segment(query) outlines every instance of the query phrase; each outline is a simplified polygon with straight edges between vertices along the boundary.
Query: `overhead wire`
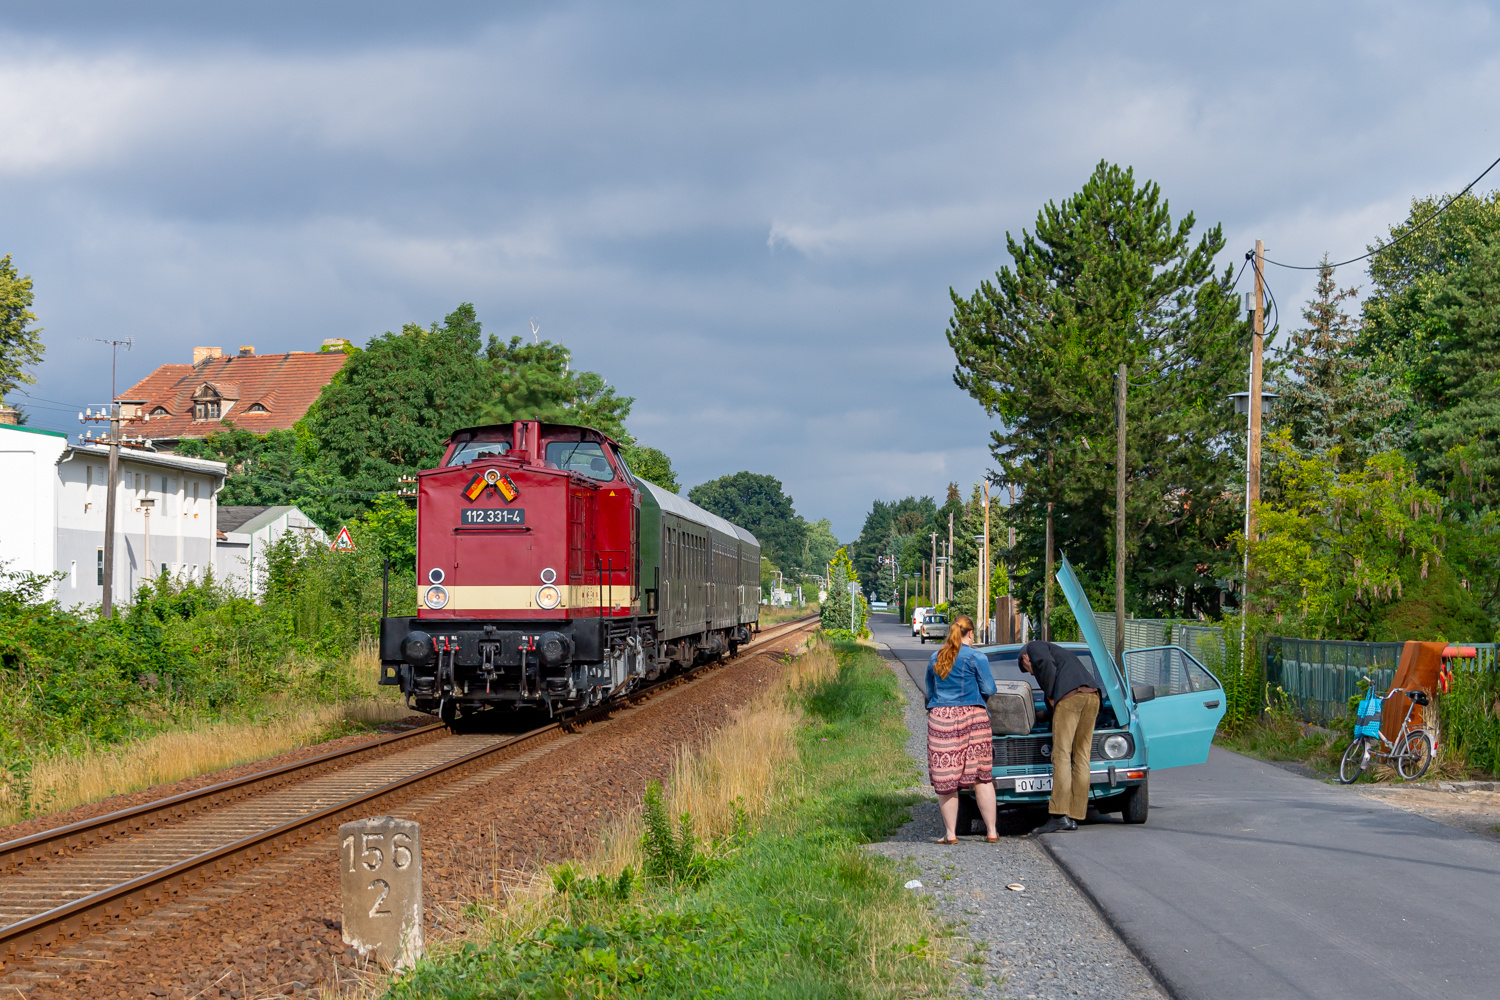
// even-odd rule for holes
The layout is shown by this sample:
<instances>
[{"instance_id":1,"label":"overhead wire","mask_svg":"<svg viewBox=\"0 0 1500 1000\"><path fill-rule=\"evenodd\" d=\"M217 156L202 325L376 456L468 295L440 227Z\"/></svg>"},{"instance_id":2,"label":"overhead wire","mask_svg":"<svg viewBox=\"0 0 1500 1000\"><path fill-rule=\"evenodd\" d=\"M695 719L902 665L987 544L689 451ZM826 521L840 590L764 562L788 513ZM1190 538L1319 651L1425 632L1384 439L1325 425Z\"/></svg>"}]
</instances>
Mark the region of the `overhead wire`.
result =
<instances>
[{"instance_id":1,"label":"overhead wire","mask_svg":"<svg viewBox=\"0 0 1500 1000\"><path fill-rule=\"evenodd\" d=\"M1422 229L1447 211L1457 200L1465 195L1500 163L1498 156L1487 168L1456 194L1452 196L1439 208L1395 239L1360 256L1336 263L1304 266L1286 264L1263 257L1262 261L1285 269L1300 270L1320 270L1324 267L1335 268L1365 260L1393 247Z\"/></svg>"}]
</instances>

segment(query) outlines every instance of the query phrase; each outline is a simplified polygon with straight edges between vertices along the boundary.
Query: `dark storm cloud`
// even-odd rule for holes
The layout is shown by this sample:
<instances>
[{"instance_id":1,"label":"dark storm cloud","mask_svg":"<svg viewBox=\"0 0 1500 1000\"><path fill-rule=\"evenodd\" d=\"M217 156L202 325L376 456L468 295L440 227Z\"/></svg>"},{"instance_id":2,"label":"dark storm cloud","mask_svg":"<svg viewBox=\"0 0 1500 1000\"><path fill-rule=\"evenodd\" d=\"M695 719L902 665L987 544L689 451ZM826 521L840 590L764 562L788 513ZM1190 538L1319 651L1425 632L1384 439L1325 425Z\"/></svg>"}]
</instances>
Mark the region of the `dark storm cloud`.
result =
<instances>
[{"instance_id":1,"label":"dark storm cloud","mask_svg":"<svg viewBox=\"0 0 1500 1000\"><path fill-rule=\"evenodd\" d=\"M1409 197L1458 188L1495 155L1496 33L1492 10L1482 5L1210 7L1202 5L724 5L8 4L0 18L0 218L16 263L34 276L50 351L34 395L78 405L108 396L108 357L81 336L133 335L124 385L163 361L187 361L193 344L312 350L328 335L362 340L409 320L426 322L471 299L492 333L526 334L530 318L637 401L632 430L674 456L688 484L744 468L778 475L808 517L831 516L841 537L853 536L868 501L974 482L984 467L988 421L953 385L944 334L950 285L966 294L1005 261L1004 233L1030 226L1040 205L1075 191L1101 157L1128 164L1162 184L1175 210L1226 225L1228 265L1259 235L1278 258L1310 263L1325 249L1352 255L1404 214ZM1303 274L1271 273L1288 323L1310 284ZM37 423L74 431L67 410L36 406Z\"/></svg>"}]
</instances>

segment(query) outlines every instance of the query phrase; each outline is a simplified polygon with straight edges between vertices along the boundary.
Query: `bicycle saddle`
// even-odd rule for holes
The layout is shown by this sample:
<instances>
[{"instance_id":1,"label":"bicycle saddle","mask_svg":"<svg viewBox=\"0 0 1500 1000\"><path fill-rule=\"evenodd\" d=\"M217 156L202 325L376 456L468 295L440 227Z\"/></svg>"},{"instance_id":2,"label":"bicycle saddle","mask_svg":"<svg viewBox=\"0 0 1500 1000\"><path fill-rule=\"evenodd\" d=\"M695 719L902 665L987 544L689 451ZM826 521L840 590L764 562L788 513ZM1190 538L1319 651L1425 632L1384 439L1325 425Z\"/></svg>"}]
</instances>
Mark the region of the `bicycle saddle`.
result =
<instances>
[{"instance_id":1,"label":"bicycle saddle","mask_svg":"<svg viewBox=\"0 0 1500 1000\"><path fill-rule=\"evenodd\" d=\"M1404 692L1409 699L1413 700L1416 704L1424 706L1429 705L1429 698L1425 692L1418 690L1409 690Z\"/></svg>"}]
</instances>

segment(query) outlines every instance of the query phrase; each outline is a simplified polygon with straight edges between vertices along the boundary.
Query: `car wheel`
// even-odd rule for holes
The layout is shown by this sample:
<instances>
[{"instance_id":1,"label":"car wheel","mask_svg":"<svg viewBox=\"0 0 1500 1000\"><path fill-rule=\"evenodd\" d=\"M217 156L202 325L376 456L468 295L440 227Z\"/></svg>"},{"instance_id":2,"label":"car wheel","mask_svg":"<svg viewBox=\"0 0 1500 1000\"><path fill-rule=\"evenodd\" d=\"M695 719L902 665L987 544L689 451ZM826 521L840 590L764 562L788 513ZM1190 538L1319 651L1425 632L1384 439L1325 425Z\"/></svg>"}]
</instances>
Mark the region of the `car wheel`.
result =
<instances>
[{"instance_id":1,"label":"car wheel","mask_svg":"<svg viewBox=\"0 0 1500 1000\"><path fill-rule=\"evenodd\" d=\"M1143 824L1147 821L1149 809L1149 779L1126 793L1124 807L1122 811L1122 820L1128 824Z\"/></svg>"}]
</instances>

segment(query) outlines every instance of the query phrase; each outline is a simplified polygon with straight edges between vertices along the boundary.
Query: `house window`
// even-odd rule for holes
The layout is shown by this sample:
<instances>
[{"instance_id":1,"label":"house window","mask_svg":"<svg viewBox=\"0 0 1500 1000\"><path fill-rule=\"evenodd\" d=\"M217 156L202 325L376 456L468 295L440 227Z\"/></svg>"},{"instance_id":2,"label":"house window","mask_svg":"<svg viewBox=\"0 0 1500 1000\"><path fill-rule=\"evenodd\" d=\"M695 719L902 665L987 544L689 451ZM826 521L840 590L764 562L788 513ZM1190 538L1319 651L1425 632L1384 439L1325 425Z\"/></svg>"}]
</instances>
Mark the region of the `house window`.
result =
<instances>
[{"instance_id":1,"label":"house window","mask_svg":"<svg viewBox=\"0 0 1500 1000\"><path fill-rule=\"evenodd\" d=\"M250 406L248 412L257 413L264 413L268 412L266 407L259 403L255 403Z\"/></svg>"},{"instance_id":2,"label":"house window","mask_svg":"<svg viewBox=\"0 0 1500 1000\"><path fill-rule=\"evenodd\" d=\"M169 414L165 407L158 406L151 410L151 416L165 416Z\"/></svg>"},{"instance_id":3,"label":"house window","mask_svg":"<svg viewBox=\"0 0 1500 1000\"><path fill-rule=\"evenodd\" d=\"M104 550L102 547L97 549L96 585L103 587L104 579Z\"/></svg>"},{"instance_id":4,"label":"house window","mask_svg":"<svg viewBox=\"0 0 1500 1000\"><path fill-rule=\"evenodd\" d=\"M196 420L217 419L221 416L221 402L217 400L196 402L194 406L194 415Z\"/></svg>"}]
</instances>

